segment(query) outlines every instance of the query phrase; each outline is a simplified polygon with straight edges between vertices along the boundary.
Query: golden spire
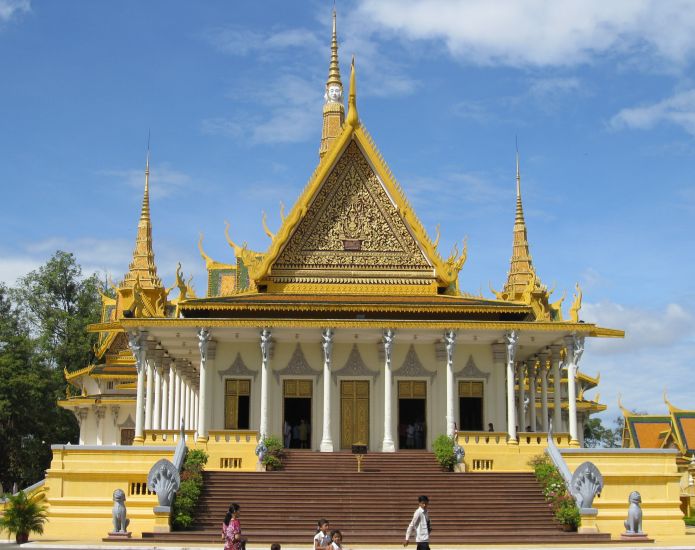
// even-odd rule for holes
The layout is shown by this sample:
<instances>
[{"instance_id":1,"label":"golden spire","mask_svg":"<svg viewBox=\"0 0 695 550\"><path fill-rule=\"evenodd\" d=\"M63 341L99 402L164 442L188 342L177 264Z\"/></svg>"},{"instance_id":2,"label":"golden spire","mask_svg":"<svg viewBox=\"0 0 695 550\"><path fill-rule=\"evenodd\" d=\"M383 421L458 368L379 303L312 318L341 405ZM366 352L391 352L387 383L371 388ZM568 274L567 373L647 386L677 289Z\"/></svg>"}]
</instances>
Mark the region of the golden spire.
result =
<instances>
[{"instance_id":1,"label":"golden spire","mask_svg":"<svg viewBox=\"0 0 695 550\"><path fill-rule=\"evenodd\" d=\"M125 276L120 286L122 288L134 288L137 281L142 289L162 288L162 283L157 274L152 244L152 228L150 216L149 193L149 172L150 149L148 144L145 173L145 183L140 218L138 224L135 247L133 253L133 259L129 267L129 271Z\"/></svg>"},{"instance_id":2,"label":"golden spire","mask_svg":"<svg viewBox=\"0 0 695 550\"><path fill-rule=\"evenodd\" d=\"M356 88L355 65L355 59L353 54L351 66L350 83L348 101L348 111L347 120L348 124L354 127L358 126L359 120L356 104Z\"/></svg>"},{"instance_id":3,"label":"golden spire","mask_svg":"<svg viewBox=\"0 0 695 550\"><path fill-rule=\"evenodd\" d=\"M510 300L515 300L520 299L528 285L530 280L534 280L534 284L541 284L537 280L535 272L532 263L527 236L527 230L524 219L521 192L521 186L519 153L517 147L516 156L516 210L514 227L513 232L513 251L510 263L510 270L504 287L504 291Z\"/></svg>"},{"instance_id":4,"label":"golden spire","mask_svg":"<svg viewBox=\"0 0 695 550\"><path fill-rule=\"evenodd\" d=\"M332 19L332 30L331 53L328 76L326 84L324 99L322 136L320 146L319 153L320 159L324 156L341 131L344 120L343 89L340 73L338 55L337 27L336 22L336 12L334 7Z\"/></svg>"}]
</instances>

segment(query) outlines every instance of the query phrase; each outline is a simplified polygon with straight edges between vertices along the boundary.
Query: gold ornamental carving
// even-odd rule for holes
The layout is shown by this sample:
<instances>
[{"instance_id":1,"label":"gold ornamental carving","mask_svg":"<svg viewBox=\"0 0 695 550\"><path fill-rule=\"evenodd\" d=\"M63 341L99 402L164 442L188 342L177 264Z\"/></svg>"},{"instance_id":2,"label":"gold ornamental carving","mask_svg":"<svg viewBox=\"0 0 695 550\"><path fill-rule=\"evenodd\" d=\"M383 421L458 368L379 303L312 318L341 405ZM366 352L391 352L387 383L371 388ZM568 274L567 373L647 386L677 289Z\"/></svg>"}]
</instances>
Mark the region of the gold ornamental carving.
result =
<instances>
[{"instance_id":1,"label":"gold ornamental carving","mask_svg":"<svg viewBox=\"0 0 695 550\"><path fill-rule=\"evenodd\" d=\"M384 272L401 271L428 271L430 278L434 278L433 269L375 173L356 143L352 141L320 190L273 266L273 273L285 273L297 270L379 270Z\"/></svg>"}]
</instances>

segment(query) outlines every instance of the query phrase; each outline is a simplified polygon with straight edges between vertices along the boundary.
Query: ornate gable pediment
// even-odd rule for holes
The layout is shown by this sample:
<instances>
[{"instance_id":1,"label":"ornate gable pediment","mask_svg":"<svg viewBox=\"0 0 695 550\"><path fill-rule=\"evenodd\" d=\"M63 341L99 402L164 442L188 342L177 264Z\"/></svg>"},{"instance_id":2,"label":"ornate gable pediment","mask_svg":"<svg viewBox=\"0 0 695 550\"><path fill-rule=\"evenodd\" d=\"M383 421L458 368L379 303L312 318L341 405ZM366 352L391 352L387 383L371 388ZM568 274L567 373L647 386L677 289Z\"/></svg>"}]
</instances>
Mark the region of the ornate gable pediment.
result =
<instances>
[{"instance_id":1,"label":"ornate gable pediment","mask_svg":"<svg viewBox=\"0 0 695 550\"><path fill-rule=\"evenodd\" d=\"M307 375L316 377L321 374L321 370L314 370L308 362L301 346L298 342L294 351L286 367L280 370L274 371L275 380L279 382L280 376L302 376Z\"/></svg>"},{"instance_id":2,"label":"ornate gable pediment","mask_svg":"<svg viewBox=\"0 0 695 550\"><path fill-rule=\"evenodd\" d=\"M488 381L490 373L482 371L478 368L474 360L471 354L464 368L459 371L455 375L457 379L483 379Z\"/></svg>"},{"instance_id":3,"label":"ornate gable pediment","mask_svg":"<svg viewBox=\"0 0 695 550\"><path fill-rule=\"evenodd\" d=\"M375 381L381 371L369 369L365 363L358 348L357 344L354 343L345 365L340 369L332 372L333 381L336 382L338 377L348 377L359 376L370 377Z\"/></svg>"},{"instance_id":4,"label":"ornate gable pediment","mask_svg":"<svg viewBox=\"0 0 695 550\"><path fill-rule=\"evenodd\" d=\"M433 282L434 269L386 189L356 142L352 140L347 146L326 179L318 189L301 220L289 236L282 250L272 266L270 280L281 283L302 282L365 283L374 282L383 283L390 279L400 279L404 282L419 278L420 284Z\"/></svg>"},{"instance_id":5,"label":"ornate gable pediment","mask_svg":"<svg viewBox=\"0 0 695 550\"><path fill-rule=\"evenodd\" d=\"M429 371L423 366L413 344L411 344L402 365L399 369L393 371L393 376L406 377L428 377L431 379L437 374L436 371Z\"/></svg>"},{"instance_id":6,"label":"ornate gable pediment","mask_svg":"<svg viewBox=\"0 0 695 550\"><path fill-rule=\"evenodd\" d=\"M239 376L256 378L258 372L248 369L239 351L237 354L233 362L226 370L218 371L220 378Z\"/></svg>"}]
</instances>

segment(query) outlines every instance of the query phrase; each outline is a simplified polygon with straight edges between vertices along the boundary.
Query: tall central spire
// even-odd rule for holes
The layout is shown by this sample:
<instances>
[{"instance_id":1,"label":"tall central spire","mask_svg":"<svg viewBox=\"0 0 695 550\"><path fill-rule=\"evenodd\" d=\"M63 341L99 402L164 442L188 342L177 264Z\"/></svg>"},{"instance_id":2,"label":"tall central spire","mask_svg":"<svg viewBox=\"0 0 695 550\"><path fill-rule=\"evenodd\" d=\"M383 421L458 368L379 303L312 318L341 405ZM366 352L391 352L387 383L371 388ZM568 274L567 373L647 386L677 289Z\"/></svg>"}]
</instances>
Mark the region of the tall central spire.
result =
<instances>
[{"instance_id":1,"label":"tall central spire","mask_svg":"<svg viewBox=\"0 0 695 550\"><path fill-rule=\"evenodd\" d=\"M334 7L332 18L332 28L331 53L328 76L326 83L324 99L322 135L319 152L319 157L323 157L342 130L345 114L343 100L343 87L340 75L338 52L337 27L336 22L336 12Z\"/></svg>"},{"instance_id":2,"label":"tall central spire","mask_svg":"<svg viewBox=\"0 0 695 550\"><path fill-rule=\"evenodd\" d=\"M149 191L149 178L150 172L149 168L150 152L148 145L145 173L145 183L141 210L132 262L130 263L129 270L121 284L121 288L133 288L137 282L142 289L162 288L162 283L157 274L152 243L152 226L150 216Z\"/></svg>"},{"instance_id":3,"label":"tall central spire","mask_svg":"<svg viewBox=\"0 0 695 550\"><path fill-rule=\"evenodd\" d=\"M516 156L516 207L515 220L513 232L513 250L510 265L510 270L504 288L504 292L513 300L519 299L528 285L529 281L536 276L529 249L526 226L523 211L521 192L521 184L519 154L517 147Z\"/></svg>"}]
</instances>

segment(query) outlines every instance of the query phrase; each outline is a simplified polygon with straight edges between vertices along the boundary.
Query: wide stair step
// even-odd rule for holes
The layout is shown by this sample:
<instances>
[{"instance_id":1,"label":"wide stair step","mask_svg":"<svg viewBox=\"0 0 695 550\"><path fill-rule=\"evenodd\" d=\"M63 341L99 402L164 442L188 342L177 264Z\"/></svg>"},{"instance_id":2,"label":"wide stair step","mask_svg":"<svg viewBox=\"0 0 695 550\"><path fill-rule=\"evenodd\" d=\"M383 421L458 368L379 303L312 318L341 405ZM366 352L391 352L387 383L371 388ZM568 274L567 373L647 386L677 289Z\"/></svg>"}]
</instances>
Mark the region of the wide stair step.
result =
<instances>
[{"instance_id":1,"label":"wide stair step","mask_svg":"<svg viewBox=\"0 0 695 550\"><path fill-rule=\"evenodd\" d=\"M143 538L156 542L185 543L220 543L222 519L230 502L240 503L243 535L254 543L311 544L318 517L328 517L332 527L341 529L346 544L397 544L403 541L406 528L417 505L417 496L424 493L430 497L429 511L432 522L431 543L485 544L504 543L590 543L611 540L608 534L580 534L563 532L554 520L551 512L533 475L526 473L453 473L441 471L432 453L421 451L401 451L397 453L370 453L363 459L362 472L358 474L355 457L347 452L326 453L304 450L288 451L282 471L248 473L206 472L204 491L198 506L195 523L191 531L167 533L143 533Z\"/></svg>"}]
</instances>

